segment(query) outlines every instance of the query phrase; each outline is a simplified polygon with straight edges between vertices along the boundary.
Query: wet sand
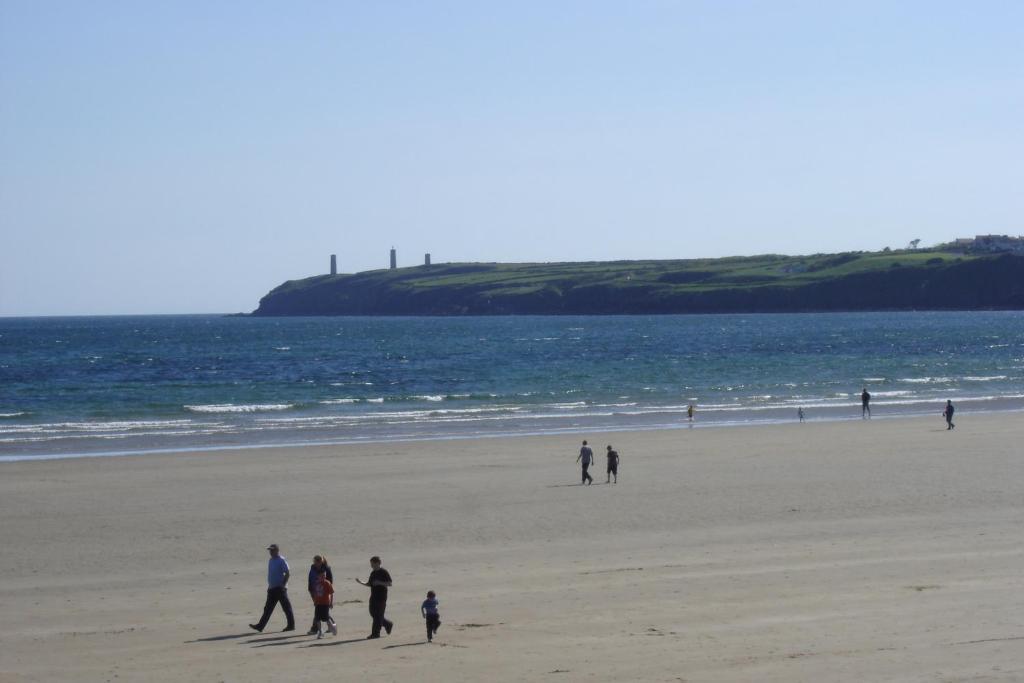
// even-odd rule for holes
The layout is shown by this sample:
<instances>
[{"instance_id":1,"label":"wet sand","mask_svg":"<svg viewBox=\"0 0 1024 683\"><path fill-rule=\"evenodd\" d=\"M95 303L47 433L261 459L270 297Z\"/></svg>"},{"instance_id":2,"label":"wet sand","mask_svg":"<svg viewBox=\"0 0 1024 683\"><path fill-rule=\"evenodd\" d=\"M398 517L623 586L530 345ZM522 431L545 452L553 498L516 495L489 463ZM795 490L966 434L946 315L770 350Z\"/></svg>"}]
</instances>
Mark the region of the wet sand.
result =
<instances>
[{"instance_id":1,"label":"wet sand","mask_svg":"<svg viewBox=\"0 0 1024 683\"><path fill-rule=\"evenodd\" d=\"M588 435L599 457L594 487L578 486L577 435L155 455L0 464L0 605L0 681L266 681L339 680L496 681L1015 681L1024 679L1024 418L1023 414L958 415L956 431L947 432L937 409L934 418L902 419ZM284 616L278 611L262 635L246 627L259 617L265 595L266 551L269 542L277 542L292 565L298 631L283 635ZM328 555L336 578L338 635L319 641L304 635L313 614L304 581L314 553ZM391 636L368 642L367 592L352 577L366 578L371 554L380 554L395 580L387 610L397 627ZM429 588L438 592L443 624L434 644L427 645L419 605ZM618 485L604 485L603 446L610 441L623 457Z\"/></svg>"}]
</instances>

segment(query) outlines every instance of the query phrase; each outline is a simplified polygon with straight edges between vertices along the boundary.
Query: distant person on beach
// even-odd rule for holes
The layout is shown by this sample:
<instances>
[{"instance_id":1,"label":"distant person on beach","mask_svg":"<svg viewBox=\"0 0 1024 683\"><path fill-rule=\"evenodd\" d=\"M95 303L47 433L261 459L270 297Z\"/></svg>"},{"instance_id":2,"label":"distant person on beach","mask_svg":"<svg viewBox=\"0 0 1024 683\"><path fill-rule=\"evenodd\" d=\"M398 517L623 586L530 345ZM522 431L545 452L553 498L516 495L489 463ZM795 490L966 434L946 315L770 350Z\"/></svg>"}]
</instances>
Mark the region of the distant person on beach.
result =
<instances>
[{"instance_id":1,"label":"distant person on beach","mask_svg":"<svg viewBox=\"0 0 1024 683\"><path fill-rule=\"evenodd\" d=\"M322 568L327 579L333 586L333 573L325 556L321 555L315 555L309 570L308 579L308 590L314 601L314 607L316 607L316 601L314 593ZM317 617L316 608L315 610L313 621L310 629L306 635L316 635L320 629L320 621ZM335 623L333 618L328 617L331 628L335 628Z\"/></svg>"},{"instance_id":2,"label":"distant person on beach","mask_svg":"<svg viewBox=\"0 0 1024 683\"><path fill-rule=\"evenodd\" d=\"M592 484L593 479L588 472L589 467L593 459L593 454L591 448L587 445L587 441L584 440L576 463L581 463L582 467L582 475L581 484Z\"/></svg>"},{"instance_id":3,"label":"distant person on beach","mask_svg":"<svg viewBox=\"0 0 1024 683\"><path fill-rule=\"evenodd\" d=\"M267 596L263 614L258 624L248 624L252 629L262 632L266 626L274 609L279 602L287 620L287 626L282 631L293 631L295 627L294 617L291 604L287 594L286 585L290 577L290 570L286 558L279 553L279 548L277 544L272 544L267 547L270 557L268 563Z\"/></svg>"},{"instance_id":4,"label":"distant person on beach","mask_svg":"<svg viewBox=\"0 0 1024 683\"><path fill-rule=\"evenodd\" d=\"M864 386L861 394L862 410L862 419L870 419L871 415L870 403L871 395Z\"/></svg>"},{"instance_id":5,"label":"distant person on beach","mask_svg":"<svg viewBox=\"0 0 1024 683\"><path fill-rule=\"evenodd\" d=\"M799 422L803 423L805 420L805 415L804 410L802 407L798 407L798 418Z\"/></svg>"},{"instance_id":6,"label":"distant person on beach","mask_svg":"<svg viewBox=\"0 0 1024 683\"><path fill-rule=\"evenodd\" d=\"M326 622L328 630L334 635L338 635L336 624L330 615L330 611L333 606L334 598L334 588L327 576L327 568L326 563L322 563L317 570L317 578L312 591L312 596L315 608L315 616L317 628L315 632L318 639L323 638L324 632L323 626Z\"/></svg>"},{"instance_id":7,"label":"distant person on beach","mask_svg":"<svg viewBox=\"0 0 1024 683\"><path fill-rule=\"evenodd\" d=\"M947 430L955 429L955 425L952 420L955 410L955 408L952 403L951 400L947 400L947 403L943 411L943 415L947 423Z\"/></svg>"},{"instance_id":8,"label":"distant person on beach","mask_svg":"<svg viewBox=\"0 0 1024 683\"><path fill-rule=\"evenodd\" d=\"M438 603L435 592L431 590L427 592L427 597L421 605L421 613L425 620L427 635L427 641L431 642L433 636L437 631L441 624L438 609Z\"/></svg>"},{"instance_id":9,"label":"distant person on beach","mask_svg":"<svg viewBox=\"0 0 1024 683\"><path fill-rule=\"evenodd\" d=\"M606 483L610 483L613 476L616 484L617 482L617 472L619 461L619 454L613 449L611 445L607 445L607 478Z\"/></svg>"},{"instance_id":10,"label":"distant person on beach","mask_svg":"<svg viewBox=\"0 0 1024 683\"><path fill-rule=\"evenodd\" d=\"M688 406L687 411L688 420L691 424L693 422L694 418L695 406L691 402Z\"/></svg>"},{"instance_id":11,"label":"distant person on beach","mask_svg":"<svg viewBox=\"0 0 1024 683\"><path fill-rule=\"evenodd\" d=\"M387 634L391 635L393 623L385 618L385 614L388 592L388 588L392 586L392 579L389 573L381 566L381 559L377 556L370 558L371 572L366 582L356 579L357 583L370 588L369 612L372 618L372 630L367 639L375 639L380 637L380 632L382 625Z\"/></svg>"}]
</instances>

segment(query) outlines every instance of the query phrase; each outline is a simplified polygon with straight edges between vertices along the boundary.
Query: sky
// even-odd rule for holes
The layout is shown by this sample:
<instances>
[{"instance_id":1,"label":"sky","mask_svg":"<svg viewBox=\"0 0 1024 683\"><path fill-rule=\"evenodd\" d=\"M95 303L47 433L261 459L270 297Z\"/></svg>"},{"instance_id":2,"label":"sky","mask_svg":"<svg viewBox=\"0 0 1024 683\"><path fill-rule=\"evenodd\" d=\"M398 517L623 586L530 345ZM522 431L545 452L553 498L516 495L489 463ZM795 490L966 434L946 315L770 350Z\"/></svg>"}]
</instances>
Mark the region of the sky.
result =
<instances>
[{"instance_id":1,"label":"sky","mask_svg":"<svg viewBox=\"0 0 1024 683\"><path fill-rule=\"evenodd\" d=\"M86 315L252 311L266 292L284 281L328 272L330 254L337 253L342 273L387 267L389 247L397 247L399 265L417 265L429 251L435 261L561 261L707 257L769 253L798 254L904 247L912 238L929 245L979 233L1024 234L1024 2L731 1L307 2L140 2L0 0L0 315Z\"/></svg>"}]
</instances>

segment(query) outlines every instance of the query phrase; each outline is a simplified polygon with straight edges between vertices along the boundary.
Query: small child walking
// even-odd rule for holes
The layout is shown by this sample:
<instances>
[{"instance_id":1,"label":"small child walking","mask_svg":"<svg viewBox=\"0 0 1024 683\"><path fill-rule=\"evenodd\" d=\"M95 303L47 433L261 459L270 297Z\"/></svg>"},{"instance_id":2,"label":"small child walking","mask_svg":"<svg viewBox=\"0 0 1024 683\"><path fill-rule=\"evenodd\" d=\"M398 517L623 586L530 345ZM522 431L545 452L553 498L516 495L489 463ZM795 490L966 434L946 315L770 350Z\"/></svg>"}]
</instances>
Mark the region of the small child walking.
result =
<instances>
[{"instance_id":1,"label":"small child walking","mask_svg":"<svg viewBox=\"0 0 1024 683\"><path fill-rule=\"evenodd\" d=\"M337 626L330 618L330 610L333 605L334 587L327 578L326 563L318 569L318 575L312 590L312 595L315 608L315 620L317 628L317 639L324 638L324 622L328 629L333 635L337 635Z\"/></svg>"},{"instance_id":2,"label":"small child walking","mask_svg":"<svg viewBox=\"0 0 1024 683\"><path fill-rule=\"evenodd\" d=\"M428 591L426 600L421 604L421 611L426 623L427 641L431 642L433 636L441 625L437 602L435 591Z\"/></svg>"}]
</instances>

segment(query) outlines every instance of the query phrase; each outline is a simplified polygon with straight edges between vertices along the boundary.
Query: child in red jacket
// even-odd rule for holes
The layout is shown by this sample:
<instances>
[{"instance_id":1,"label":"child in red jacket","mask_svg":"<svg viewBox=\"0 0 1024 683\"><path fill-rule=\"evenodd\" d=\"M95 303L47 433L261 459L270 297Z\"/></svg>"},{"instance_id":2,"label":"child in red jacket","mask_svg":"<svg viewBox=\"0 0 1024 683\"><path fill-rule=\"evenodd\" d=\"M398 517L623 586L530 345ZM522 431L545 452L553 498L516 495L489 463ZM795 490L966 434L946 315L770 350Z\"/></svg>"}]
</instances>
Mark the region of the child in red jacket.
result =
<instances>
[{"instance_id":1,"label":"child in red jacket","mask_svg":"<svg viewBox=\"0 0 1024 683\"><path fill-rule=\"evenodd\" d=\"M328 629L333 635L337 635L337 628L330 618L330 610L333 605L334 588L326 575L326 564L319 567L317 580L313 584L312 596L315 607L315 618L317 626L317 638L323 638L324 634L323 623L327 623Z\"/></svg>"}]
</instances>

